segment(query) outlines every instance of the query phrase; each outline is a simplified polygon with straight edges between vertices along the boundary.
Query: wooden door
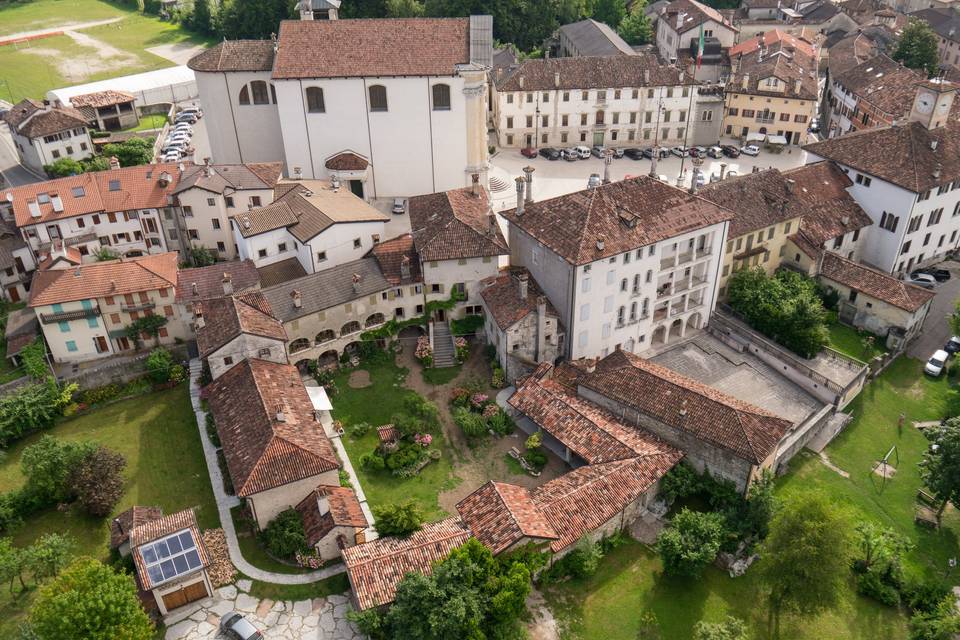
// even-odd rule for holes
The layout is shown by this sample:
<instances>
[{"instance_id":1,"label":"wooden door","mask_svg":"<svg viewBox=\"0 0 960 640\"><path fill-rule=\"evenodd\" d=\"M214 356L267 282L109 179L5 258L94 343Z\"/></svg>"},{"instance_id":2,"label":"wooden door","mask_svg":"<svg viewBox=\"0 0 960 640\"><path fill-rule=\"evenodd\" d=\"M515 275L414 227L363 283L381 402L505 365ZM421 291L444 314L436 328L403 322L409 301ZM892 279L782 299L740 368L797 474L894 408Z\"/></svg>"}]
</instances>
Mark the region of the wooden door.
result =
<instances>
[{"instance_id":1,"label":"wooden door","mask_svg":"<svg viewBox=\"0 0 960 640\"><path fill-rule=\"evenodd\" d=\"M208 596L205 582L201 581L187 586L183 590L187 603L202 599Z\"/></svg>"},{"instance_id":2,"label":"wooden door","mask_svg":"<svg viewBox=\"0 0 960 640\"><path fill-rule=\"evenodd\" d=\"M208 596L205 582L201 581L166 594L162 597L165 607L169 611L204 598Z\"/></svg>"},{"instance_id":3,"label":"wooden door","mask_svg":"<svg viewBox=\"0 0 960 640\"><path fill-rule=\"evenodd\" d=\"M168 612L180 607L187 603L186 597L183 590L179 588L179 590L168 593L162 596L163 603Z\"/></svg>"},{"instance_id":4,"label":"wooden door","mask_svg":"<svg viewBox=\"0 0 960 640\"><path fill-rule=\"evenodd\" d=\"M20 296L17 287L13 285L13 287L8 288L8 294L10 298L11 302L16 303L20 301Z\"/></svg>"}]
</instances>

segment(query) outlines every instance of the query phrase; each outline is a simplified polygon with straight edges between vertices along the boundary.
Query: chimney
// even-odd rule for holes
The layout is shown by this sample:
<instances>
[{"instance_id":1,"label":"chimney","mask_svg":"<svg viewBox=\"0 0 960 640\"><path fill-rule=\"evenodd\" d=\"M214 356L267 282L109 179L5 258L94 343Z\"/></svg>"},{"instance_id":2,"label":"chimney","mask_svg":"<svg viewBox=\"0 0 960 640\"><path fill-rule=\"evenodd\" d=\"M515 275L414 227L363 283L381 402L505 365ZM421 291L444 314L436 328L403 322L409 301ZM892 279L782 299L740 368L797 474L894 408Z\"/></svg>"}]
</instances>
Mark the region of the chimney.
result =
<instances>
[{"instance_id":1,"label":"chimney","mask_svg":"<svg viewBox=\"0 0 960 640\"><path fill-rule=\"evenodd\" d=\"M317 506L319 515L322 516L326 515L330 510L329 504L329 500L327 496L318 494L317 499Z\"/></svg>"},{"instance_id":2,"label":"chimney","mask_svg":"<svg viewBox=\"0 0 960 640\"><path fill-rule=\"evenodd\" d=\"M849 224L850 220L849 216L846 216L846 215L841 217L841 221L843 226L845 226Z\"/></svg>"},{"instance_id":3,"label":"chimney","mask_svg":"<svg viewBox=\"0 0 960 640\"><path fill-rule=\"evenodd\" d=\"M678 75L678 80L680 85L681 84L682 86L684 79L684 72L681 70Z\"/></svg>"},{"instance_id":4,"label":"chimney","mask_svg":"<svg viewBox=\"0 0 960 640\"><path fill-rule=\"evenodd\" d=\"M498 228L498 224L496 215L492 209L488 212L488 220L489 230L492 235L496 235Z\"/></svg>"},{"instance_id":5,"label":"chimney","mask_svg":"<svg viewBox=\"0 0 960 640\"><path fill-rule=\"evenodd\" d=\"M229 295L233 293L234 289L232 282L232 276L229 272L224 272L222 281L222 285L223 291L225 295Z\"/></svg>"},{"instance_id":6,"label":"chimney","mask_svg":"<svg viewBox=\"0 0 960 640\"><path fill-rule=\"evenodd\" d=\"M172 178L171 174L163 170L158 177L158 181L161 187L165 187L172 182Z\"/></svg>"},{"instance_id":7,"label":"chimney","mask_svg":"<svg viewBox=\"0 0 960 640\"><path fill-rule=\"evenodd\" d=\"M522 300L526 300L528 296L528 281L529 275L525 272L521 272L523 273L518 274L518 284L519 298Z\"/></svg>"},{"instance_id":8,"label":"chimney","mask_svg":"<svg viewBox=\"0 0 960 640\"><path fill-rule=\"evenodd\" d=\"M524 78L521 74L518 78L518 85L520 89L523 89L524 85Z\"/></svg>"},{"instance_id":9,"label":"chimney","mask_svg":"<svg viewBox=\"0 0 960 640\"><path fill-rule=\"evenodd\" d=\"M121 169L120 168L120 164L118 158L115 156L111 156L109 159L109 165L111 170Z\"/></svg>"},{"instance_id":10,"label":"chimney","mask_svg":"<svg viewBox=\"0 0 960 640\"><path fill-rule=\"evenodd\" d=\"M647 86L650 84L650 70L645 68L644 73L644 85Z\"/></svg>"},{"instance_id":11,"label":"chimney","mask_svg":"<svg viewBox=\"0 0 960 640\"><path fill-rule=\"evenodd\" d=\"M533 204L532 183L532 176L535 169L531 166L527 165L529 166L524 167L523 171L525 175L525 180L526 184L525 187L526 191L525 196L525 200L527 204Z\"/></svg>"},{"instance_id":12,"label":"chimney","mask_svg":"<svg viewBox=\"0 0 960 640\"><path fill-rule=\"evenodd\" d=\"M360 283L361 285L362 277L358 274L353 274L352 279L352 285L354 293L359 293Z\"/></svg>"},{"instance_id":13,"label":"chimney","mask_svg":"<svg viewBox=\"0 0 960 640\"><path fill-rule=\"evenodd\" d=\"M248 216L244 216L242 222L244 229L249 229L250 227L250 221Z\"/></svg>"},{"instance_id":14,"label":"chimney","mask_svg":"<svg viewBox=\"0 0 960 640\"><path fill-rule=\"evenodd\" d=\"M802 79L797 79L795 82L795 94L799 95L801 91L802 85Z\"/></svg>"},{"instance_id":15,"label":"chimney","mask_svg":"<svg viewBox=\"0 0 960 640\"><path fill-rule=\"evenodd\" d=\"M302 168L298 166L297 166L295 167L294 168L294 179L297 180L302 180Z\"/></svg>"},{"instance_id":16,"label":"chimney","mask_svg":"<svg viewBox=\"0 0 960 640\"><path fill-rule=\"evenodd\" d=\"M938 146L938 140L931 140L929 146L932 151L936 151L936 150Z\"/></svg>"},{"instance_id":17,"label":"chimney","mask_svg":"<svg viewBox=\"0 0 960 640\"><path fill-rule=\"evenodd\" d=\"M194 320L196 328L201 329L205 327L205 319L203 313L202 305L198 303L194 307Z\"/></svg>"},{"instance_id":18,"label":"chimney","mask_svg":"<svg viewBox=\"0 0 960 640\"><path fill-rule=\"evenodd\" d=\"M559 88L560 84L560 75L557 71L554 75L554 80L555 88Z\"/></svg>"},{"instance_id":19,"label":"chimney","mask_svg":"<svg viewBox=\"0 0 960 640\"><path fill-rule=\"evenodd\" d=\"M685 13L681 12L678 12L676 22L676 30L678 33L681 32L684 16L685 18Z\"/></svg>"},{"instance_id":20,"label":"chimney","mask_svg":"<svg viewBox=\"0 0 960 640\"><path fill-rule=\"evenodd\" d=\"M741 84L741 88L746 91L749 87L749 73L745 73L742 77Z\"/></svg>"},{"instance_id":21,"label":"chimney","mask_svg":"<svg viewBox=\"0 0 960 640\"><path fill-rule=\"evenodd\" d=\"M50 195L53 211L57 213L63 212L64 210L63 202L59 194L54 193Z\"/></svg>"},{"instance_id":22,"label":"chimney","mask_svg":"<svg viewBox=\"0 0 960 640\"><path fill-rule=\"evenodd\" d=\"M720 166L720 180L723 180L725 176L727 168L727 163L721 163Z\"/></svg>"},{"instance_id":23,"label":"chimney","mask_svg":"<svg viewBox=\"0 0 960 640\"><path fill-rule=\"evenodd\" d=\"M479 197L480 193L479 174L473 173L471 176L471 192L474 197Z\"/></svg>"},{"instance_id":24,"label":"chimney","mask_svg":"<svg viewBox=\"0 0 960 640\"><path fill-rule=\"evenodd\" d=\"M524 195L525 179L522 177L515 178L516 188L516 215L521 216L524 211Z\"/></svg>"},{"instance_id":25,"label":"chimney","mask_svg":"<svg viewBox=\"0 0 960 640\"><path fill-rule=\"evenodd\" d=\"M594 373L596 369L596 359L588 359L585 364L586 364L585 368L588 373Z\"/></svg>"},{"instance_id":26,"label":"chimney","mask_svg":"<svg viewBox=\"0 0 960 640\"><path fill-rule=\"evenodd\" d=\"M795 189L796 183L794 179L786 179L785 183L786 185L786 190L788 194L792 195L795 193Z\"/></svg>"},{"instance_id":27,"label":"chimney","mask_svg":"<svg viewBox=\"0 0 960 640\"><path fill-rule=\"evenodd\" d=\"M300 290L293 290L290 295L291 295L293 301L294 307L298 309L302 308L302 296Z\"/></svg>"},{"instance_id":28,"label":"chimney","mask_svg":"<svg viewBox=\"0 0 960 640\"><path fill-rule=\"evenodd\" d=\"M932 172L932 177L934 178L938 178L941 176L941 172L942 168L940 163L937 163L934 168Z\"/></svg>"},{"instance_id":29,"label":"chimney","mask_svg":"<svg viewBox=\"0 0 960 640\"><path fill-rule=\"evenodd\" d=\"M410 259L408 255L404 255L401 260L400 268L402 281L408 280L411 276Z\"/></svg>"},{"instance_id":30,"label":"chimney","mask_svg":"<svg viewBox=\"0 0 960 640\"><path fill-rule=\"evenodd\" d=\"M700 169L697 167L693 167L692 178L690 187L688 191L691 194L696 194L698 189L697 180L698 174L700 173Z\"/></svg>"},{"instance_id":31,"label":"chimney","mask_svg":"<svg viewBox=\"0 0 960 640\"><path fill-rule=\"evenodd\" d=\"M192 282L191 285L192 295L197 296L199 295L198 286L196 282Z\"/></svg>"},{"instance_id":32,"label":"chimney","mask_svg":"<svg viewBox=\"0 0 960 640\"><path fill-rule=\"evenodd\" d=\"M598 252L600 252L604 251L605 245L605 243L603 237L599 237L596 241L596 248Z\"/></svg>"},{"instance_id":33,"label":"chimney","mask_svg":"<svg viewBox=\"0 0 960 640\"><path fill-rule=\"evenodd\" d=\"M286 418L284 413L282 404L277 403L275 409L275 417L278 422L286 422Z\"/></svg>"},{"instance_id":34,"label":"chimney","mask_svg":"<svg viewBox=\"0 0 960 640\"><path fill-rule=\"evenodd\" d=\"M114 291L117 289L116 282L115 280L111 279L110 284L110 291Z\"/></svg>"},{"instance_id":35,"label":"chimney","mask_svg":"<svg viewBox=\"0 0 960 640\"><path fill-rule=\"evenodd\" d=\"M546 343L546 297L541 295L537 297L537 342L536 361L540 362L545 359Z\"/></svg>"},{"instance_id":36,"label":"chimney","mask_svg":"<svg viewBox=\"0 0 960 640\"><path fill-rule=\"evenodd\" d=\"M28 207L31 217L35 218L39 218L41 215L41 210L39 205L36 200L29 200L28 203Z\"/></svg>"}]
</instances>

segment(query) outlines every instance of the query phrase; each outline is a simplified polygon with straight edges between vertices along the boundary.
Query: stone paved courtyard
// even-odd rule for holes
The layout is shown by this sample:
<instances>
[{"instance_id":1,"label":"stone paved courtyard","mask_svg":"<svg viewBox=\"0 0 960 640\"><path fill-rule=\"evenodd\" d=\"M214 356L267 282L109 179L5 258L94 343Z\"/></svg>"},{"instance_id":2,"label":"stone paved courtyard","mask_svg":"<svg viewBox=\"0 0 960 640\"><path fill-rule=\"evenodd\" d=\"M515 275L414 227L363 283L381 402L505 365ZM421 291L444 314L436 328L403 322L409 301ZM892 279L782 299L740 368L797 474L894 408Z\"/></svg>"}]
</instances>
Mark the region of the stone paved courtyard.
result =
<instances>
[{"instance_id":1,"label":"stone paved courtyard","mask_svg":"<svg viewBox=\"0 0 960 640\"><path fill-rule=\"evenodd\" d=\"M266 639L302 640L359 640L363 637L348 620L346 616L351 607L346 596L338 595L299 601L274 601L267 599L261 600L249 595L250 581L240 579L235 586L230 585L217 589L215 597L201 601L189 610L177 614L178 621L169 620L164 640L211 640L225 637L218 634L219 617L235 610L242 613L261 631Z\"/></svg>"}]
</instances>

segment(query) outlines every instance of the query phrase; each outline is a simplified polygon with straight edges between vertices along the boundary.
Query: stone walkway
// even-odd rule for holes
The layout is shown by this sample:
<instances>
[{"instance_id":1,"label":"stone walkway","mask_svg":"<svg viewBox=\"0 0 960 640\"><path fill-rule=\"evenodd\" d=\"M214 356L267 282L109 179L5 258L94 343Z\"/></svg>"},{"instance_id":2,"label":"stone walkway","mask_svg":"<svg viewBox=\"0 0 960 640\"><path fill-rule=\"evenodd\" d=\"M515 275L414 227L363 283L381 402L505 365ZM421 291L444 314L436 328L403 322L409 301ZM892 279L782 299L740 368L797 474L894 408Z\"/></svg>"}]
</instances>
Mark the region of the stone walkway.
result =
<instances>
[{"instance_id":1,"label":"stone walkway","mask_svg":"<svg viewBox=\"0 0 960 640\"><path fill-rule=\"evenodd\" d=\"M347 597L338 595L299 601L273 601L268 599L260 600L246 593L251 585L249 580L239 580L236 587L231 585L219 588L214 598L209 598L199 603L189 616L168 627L163 640L212 640L220 637L218 627L221 616L233 611L240 612L261 631L265 639L302 640L358 640L364 637L346 617L351 608Z\"/></svg>"},{"instance_id":2,"label":"stone walkway","mask_svg":"<svg viewBox=\"0 0 960 640\"><path fill-rule=\"evenodd\" d=\"M201 365L199 359L192 359L190 363L190 395L198 426L212 486L223 530L226 536L230 558L236 568L248 577L264 582L287 585L312 583L343 572L347 569L341 562L312 572L300 574L284 574L265 571L252 565L242 557L230 509L240 504L240 498L226 494L216 454L216 449L210 441L206 432L206 414L201 405L200 396L200 387L198 381L201 371Z\"/></svg>"}]
</instances>

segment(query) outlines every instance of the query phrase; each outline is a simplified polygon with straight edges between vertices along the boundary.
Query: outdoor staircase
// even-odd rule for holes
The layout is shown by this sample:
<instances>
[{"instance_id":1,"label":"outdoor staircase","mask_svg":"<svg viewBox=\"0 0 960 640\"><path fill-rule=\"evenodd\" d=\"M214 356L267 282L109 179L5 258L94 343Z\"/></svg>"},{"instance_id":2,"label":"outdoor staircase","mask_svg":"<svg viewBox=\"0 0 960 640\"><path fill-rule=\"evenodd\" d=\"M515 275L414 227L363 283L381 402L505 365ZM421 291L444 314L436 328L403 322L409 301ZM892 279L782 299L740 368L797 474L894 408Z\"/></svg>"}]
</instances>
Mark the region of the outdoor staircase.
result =
<instances>
[{"instance_id":1,"label":"outdoor staircase","mask_svg":"<svg viewBox=\"0 0 960 640\"><path fill-rule=\"evenodd\" d=\"M446 322L435 322L434 327L433 366L437 368L441 368L454 366L456 362L455 357L455 350L453 338L448 325Z\"/></svg>"},{"instance_id":2,"label":"outdoor staircase","mask_svg":"<svg viewBox=\"0 0 960 640\"><path fill-rule=\"evenodd\" d=\"M498 177L494 176L489 179L489 188L491 193L497 193L504 192L509 190L511 186L507 182L502 179Z\"/></svg>"}]
</instances>

